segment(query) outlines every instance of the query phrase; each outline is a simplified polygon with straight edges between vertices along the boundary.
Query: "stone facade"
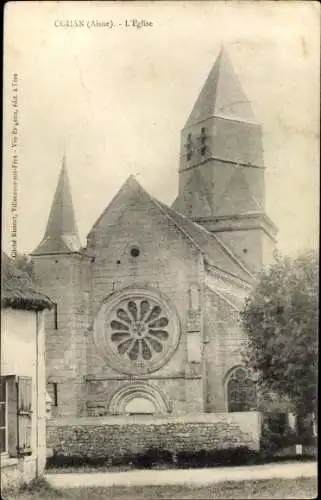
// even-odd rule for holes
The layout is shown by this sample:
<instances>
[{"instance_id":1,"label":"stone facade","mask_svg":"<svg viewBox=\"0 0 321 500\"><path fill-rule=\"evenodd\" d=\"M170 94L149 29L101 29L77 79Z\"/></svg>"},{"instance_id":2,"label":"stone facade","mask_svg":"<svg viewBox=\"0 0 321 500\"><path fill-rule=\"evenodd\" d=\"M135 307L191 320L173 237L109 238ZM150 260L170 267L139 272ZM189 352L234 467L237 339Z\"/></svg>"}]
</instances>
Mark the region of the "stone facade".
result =
<instances>
[{"instance_id":1,"label":"stone facade","mask_svg":"<svg viewBox=\"0 0 321 500\"><path fill-rule=\"evenodd\" d=\"M151 197L132 176L128 179L89 232L85 246L80 248L65 161L61 172L44 238L33 254L38 287L57 304L46 323L47 333L46 348L47 382L55 388L55 401L52 410L53 417L98 417L117 414L150 413L176 416L228 411L227 384L230 374L242 364L241 351L244 338L238 323L238 313L252 285L255 273L272 254L275 228L264 212L264 173L260 126L249 119L250 103L238 109L235 116L222 116L221 108L239 97L240 89L226 61L226 57L221 54L182 133L179 194L171 209ZM196 141L187 146L190 132ZM228 95L221 94L226 86L230 90ZM205 153L198 150L205 145Z\"/></svg>"}]
</instances>

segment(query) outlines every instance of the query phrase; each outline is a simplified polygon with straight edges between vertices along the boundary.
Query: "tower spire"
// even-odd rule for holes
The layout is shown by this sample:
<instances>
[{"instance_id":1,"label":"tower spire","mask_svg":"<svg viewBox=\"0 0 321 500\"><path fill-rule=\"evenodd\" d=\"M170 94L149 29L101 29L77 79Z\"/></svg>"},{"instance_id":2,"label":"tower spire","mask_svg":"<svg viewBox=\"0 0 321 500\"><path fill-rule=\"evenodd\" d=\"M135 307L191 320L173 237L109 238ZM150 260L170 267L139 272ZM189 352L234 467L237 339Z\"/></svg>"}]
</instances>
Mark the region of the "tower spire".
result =
<instances>
[{"instance_id":1,"label":"tower spire","mask_svg":"<svg viewBox=\"0 0 321 500\"><path fill-rule=\"evenodd\" d=\"M173 205L174 209L217 235L252 272L259 270L270 248L273 248L276 229L265 213L265 195L263 147L261 126L254 114L249 100L243 90L225 49L221 47L219 54L203 86L181 134L180 164L179 173L179 193Z\"/></svg>"},{"instance_id":2,"label":"tower spire","mask_svg":"<svg viewBox=\"0 0 321 500\"><path fill-rule=\"evenodd\" d=\"M73 252L78 251L81 245L80 244L75 218L69 181L66 166L66 156L64 152L62 162L62 166L51 208L44 237L39 245L32 254L45 254Z\"/></svg>"},{"instance_id":3,"label":"tower spire","mask_svg":"<svg viewBox=\"0 0 321 500\"><path fill-rule=\"evenodd\" d=\"M198 220L205 217L234 216L250 212L261 212L264 208L264 165L261 127L254 115L251 105L240 84L225 49L221 47L219 54L194 105L186 124L181 133L180 175L179 194L174 204L174 208L182 213Z\"/></svg>"},{"instance_id":4,"label":"tower spire","mask_svg":"<svg viewBox=\"0 0 321 500\"><path fill-rule=\"evenodd\" d=\"M259 124L253 112L250 101L245 94L230 61L229 56L222 45L219 54L208 76L184 128L197 124L199 122L215 117L257 124Z\"/></svg>"}]
</instances>

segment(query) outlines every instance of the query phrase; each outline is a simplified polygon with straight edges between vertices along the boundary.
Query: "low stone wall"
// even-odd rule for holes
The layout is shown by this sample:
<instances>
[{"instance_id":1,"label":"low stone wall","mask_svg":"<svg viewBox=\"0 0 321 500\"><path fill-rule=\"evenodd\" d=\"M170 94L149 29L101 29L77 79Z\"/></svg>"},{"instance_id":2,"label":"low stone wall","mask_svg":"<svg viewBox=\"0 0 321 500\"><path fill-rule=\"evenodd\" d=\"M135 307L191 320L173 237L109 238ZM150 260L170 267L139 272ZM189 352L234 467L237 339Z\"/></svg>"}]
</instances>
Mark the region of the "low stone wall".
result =
<instances>
[{"instance_id":1,"label":"low stone wall","mask_svg":"<svg viewBox=\"0 0 321 500\"><path fill-rule=\"evenodd\" d=\"M212 451L234 448L246 447L252 450L259 450L260 430L260 414L256 412L240 413L203 414L198 416L157 418L145 417L93 417L67 418L48 421L47 438L48 447L52 448L54 455L69 457L114 459L146 452L150 447L168 451L172 453L187 452L196 452L201 450Z\"/></svg>"}]
</instances>

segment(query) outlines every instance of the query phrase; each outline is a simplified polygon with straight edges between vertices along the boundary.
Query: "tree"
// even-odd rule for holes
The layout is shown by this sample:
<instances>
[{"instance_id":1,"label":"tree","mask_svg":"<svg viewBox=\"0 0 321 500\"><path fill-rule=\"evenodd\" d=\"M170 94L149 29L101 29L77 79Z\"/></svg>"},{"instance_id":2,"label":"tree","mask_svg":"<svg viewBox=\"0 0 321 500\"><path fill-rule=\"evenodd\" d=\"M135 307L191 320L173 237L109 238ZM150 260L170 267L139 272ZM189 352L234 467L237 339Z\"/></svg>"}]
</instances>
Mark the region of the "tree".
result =
<instances>
[{"instance_id":1,"label":"tree","mask_svg":"<svg viewBox=\"0 0 321 500\"><path fill-rule=\"evenodd\" d=\"M20 270L27 274L31 279L33 281L35 277L34 270L34 264L32 260L28 254L24 253L25 254L17 254L15 258L15 266Z\"/></svg>"},{"instance_id":2,"label":"tree","mask_svg":"<svg viewBox=\"0 0 321 500\"><path fill-rule=\"evenodd\" d=\"M318 312L318 285L319 263L317 253L309 252L295 259L287 257L276 256L274 263L259 276L257 283L247 300L241 315L242 326L249 337L244 354L246 365L258 375L258 385L262 391L271 391L291 401L292 411L298 415L306 415L316 412L317 380L317 348Z\"/></svg>"}]
</instances>

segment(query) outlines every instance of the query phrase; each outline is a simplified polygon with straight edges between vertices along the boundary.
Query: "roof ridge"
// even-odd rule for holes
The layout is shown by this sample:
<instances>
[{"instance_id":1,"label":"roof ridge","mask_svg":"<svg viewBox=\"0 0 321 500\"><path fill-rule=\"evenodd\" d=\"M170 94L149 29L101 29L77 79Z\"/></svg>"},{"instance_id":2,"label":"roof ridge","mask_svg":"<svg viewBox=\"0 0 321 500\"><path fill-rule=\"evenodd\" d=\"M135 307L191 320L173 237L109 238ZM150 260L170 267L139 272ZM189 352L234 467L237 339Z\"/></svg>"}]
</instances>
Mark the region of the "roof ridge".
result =
<instances>
[{"instance_id":1,"label":"roof ridge","mask_svg":"<svg viewBox=\"0 0 321 500\"><path fill-rule=\"evenodd\" d=\"M158 207L157 208L161 210L166 216L172 220L177 228L193 243L195 247L197 247L202 254L204 254L204 252L198 244L197 244L192 236L181 227L179 225L169 213L168 213L166 209L165 211L163 205L165 205L167 209L168 207L167 206L155 198L149 195L154 204ZM185 219L189 220L188 218Z\"/></svg>"},{"instance_id":2,"label":"roof ridge","mask_svg":"<svg viewBox=\"0 0 321 500\"><path fill-rule=\"evenodd\" d=\"M216 289L214 289L208 286L208 283L206 286L207 289L213 293L214 293L219 296L222 300L229 304L235 311L239 312L241 310L235 306L232 302Z\"/></svg>"},{"instance_id":3,"label":"roof ridge","mask_svg":"<svg viewBox=\"0 0 321 500\"><path fill-rule=\"evenodd\" d=\"M220 246L223 251L249 276L254 280L254 277L249 271L237 258L223 242L214 234L208 231L207 229L193 221L186 216L181 214L165 204L154 198L149 195L153 202L161 209L163 213L166 209L166 215L175 223L176 227L190 239L196 248L198 248L201 253L206 256L206 253L189 233L180 226L175 220L168 212L173 211L175 214L184 219L190 224L194 225L197 229L201 231L205 234L210 238L215 239ZM232 272L227 271L215 265L211 264L212 267L215 267L226 273L241 279Z\"/></svg>"},{"instance_id":4,"label":"roof ridge","mask_svg":"<svg viewBox=\"0 0 321 500\"><path fill-rule=\"evenodd\" d=\"M209 261L211 266L233 277L241 280L247 282L249 276L252 277L250 273L222 243L222 242L205 228L184 215L176 211L158 200L148 193L134 177L130 176L121 187L117 193L97 220L88 234L87 241L90 235L99 222L108 211L110 207L126 188L133 189L137 189L160 211L162 215L169 219L184 237ZM246 276L242 275L241 271L246 273ZM212 248L211 242L216 243ZM236 268L231 267L231 262ZM215 264L218 260L219 264Z\"/></svg>"},{"instance_id":5,"label":"roof ridge","mask_svg":"<svg viewBox=\"0 0 321 500\"><path fill-rule=\"evenodd\" d=\"M168 208L176 213L180 216L185 219L190 223L195 225L198 229L202 230L205 233L210 237L216 240L225 252L246 272L248 273L251 278L255 278L254 277L246 267L246 266L239 261L239 260L228 247L227 245L223 243L221 239L214 233L212 233L209 231L203 226L190 219L186 216L176 211L172 208L170 207L166 207ZM160 203L162 202L157 202Z\"/></svg>"},{"instance_id":6,"label":"roof ridge","mask_svg":"<svg viewBox=\"0 0 321 500\"><path fill-rule=\"evenodd\" d=\"M115 201L122 191L124 191L126 187L129 183L135 182L141 189L143 189L142 187L133 174L130 174L125 181L120 187L113 197L112 197L110 201L106 207L97 218L88 233L87 235L87 239L88 237L103 218L104 216L108 211L113 202Z\"/></svg>"},{"instance_id":7,"label":"roof ridge","mask_svg":"<svg viewBox=\"0 0 321 500\"><path fill-rule=\"evenodd\" d=\"M254 279L254 276L247 268L234 254L224 242L214 233L210 233L212 237L214 237L218 242L221 246L238 265L253 279Z\"/></svg>"}]
</instances>

